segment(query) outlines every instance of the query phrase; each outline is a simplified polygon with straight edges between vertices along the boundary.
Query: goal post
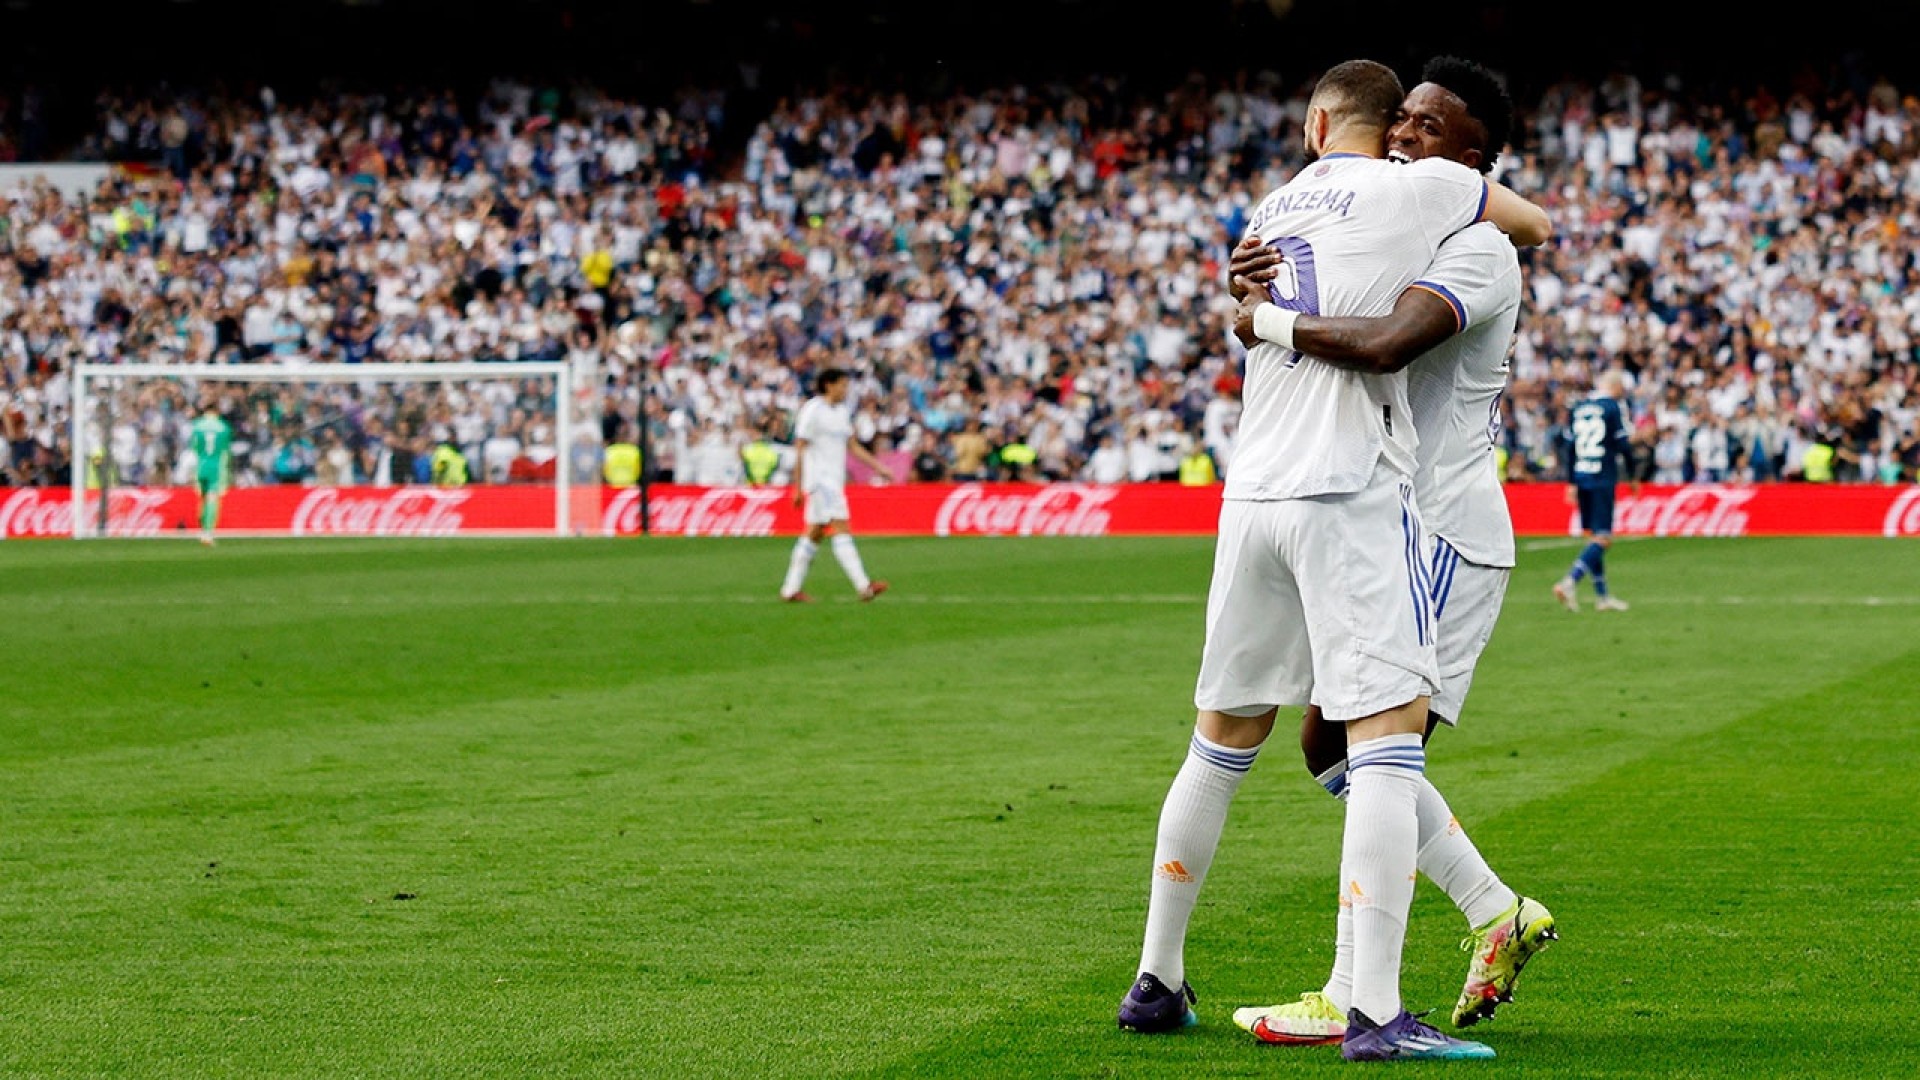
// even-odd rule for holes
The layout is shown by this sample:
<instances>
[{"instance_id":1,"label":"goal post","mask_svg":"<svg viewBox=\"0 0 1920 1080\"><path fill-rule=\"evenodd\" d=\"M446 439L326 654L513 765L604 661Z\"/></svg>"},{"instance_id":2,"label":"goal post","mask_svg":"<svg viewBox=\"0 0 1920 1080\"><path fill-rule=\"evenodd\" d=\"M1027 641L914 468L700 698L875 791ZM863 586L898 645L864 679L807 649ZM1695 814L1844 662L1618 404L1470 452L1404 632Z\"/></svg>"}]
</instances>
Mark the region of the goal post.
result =
<instances>
[{"instance_id":1,"label":"goal post","mask_svg":"<svg viewBox=\"0 0 1920 1080\"><path fill-rule=\"evenodd\" d=\"M577 374L567 361L328 364L77 364L73 370L70 405L72 535L76 538L197 532L198 496L188 432L205 393L217 394L234 432L230 481L219 512L219 535L571 535L598 515L598 476L585 473L598 458L597 404L576 397ZM463 449L470 475L462 486L430 483L420 460L444 435Z\"/></svg>"}]
</instances>

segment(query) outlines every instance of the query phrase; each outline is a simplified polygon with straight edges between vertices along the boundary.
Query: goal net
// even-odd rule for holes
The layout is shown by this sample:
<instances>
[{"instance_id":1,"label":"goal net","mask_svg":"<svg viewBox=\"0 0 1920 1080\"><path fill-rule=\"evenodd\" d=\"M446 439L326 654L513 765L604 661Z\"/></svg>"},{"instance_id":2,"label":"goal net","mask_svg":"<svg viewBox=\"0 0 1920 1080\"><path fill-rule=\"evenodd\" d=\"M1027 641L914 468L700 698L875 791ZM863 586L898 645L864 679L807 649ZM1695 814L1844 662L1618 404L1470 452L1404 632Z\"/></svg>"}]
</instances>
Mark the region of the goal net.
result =
<instances>
[{"instance_id":1,"label":"goal net","mask_svg":"<svg viewBox=\"0 0 1920 1080\"><path fill-rule=\"evenodd\" d=\"M201 536L200 461L192 434L197 416L210 404L231 432L223 486L212 520L214 536L316 536L571 535L598 515L599 408L575 394L575 375L564 361L308 365L250 364L216 365L80 364L74 371L71 416L73 536Z\"/></svg>"}]
</instances>

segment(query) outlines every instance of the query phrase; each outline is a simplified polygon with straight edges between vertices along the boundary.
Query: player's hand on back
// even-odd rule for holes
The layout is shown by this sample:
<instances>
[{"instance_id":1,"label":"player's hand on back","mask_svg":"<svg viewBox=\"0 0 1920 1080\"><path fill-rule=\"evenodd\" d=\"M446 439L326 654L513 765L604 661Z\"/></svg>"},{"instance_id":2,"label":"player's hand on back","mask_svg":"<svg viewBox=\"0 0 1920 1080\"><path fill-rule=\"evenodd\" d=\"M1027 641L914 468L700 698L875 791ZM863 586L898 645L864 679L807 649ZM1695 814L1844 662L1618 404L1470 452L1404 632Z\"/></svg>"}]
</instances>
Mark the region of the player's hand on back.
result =
<instances>
[{"instance_id":1,"label":"player's hand on back","mask_svg":"<svg viewBox=\"0 0 1920 1080\"><path fill-rule=\"evenodd\" d=\"M1231 252L1228 270L1230 277L1230 292L1236 300L1244 299L1249 290L1258 291L1255 287L1274 278L1283 256L1263 242L1255 235L1242 240Z\"/></svg>"},{"instance_id":2,"label":"player's hand on back","mask_svg":"<svg viewBox=\"0 0 1920 1080\"><path fill-rule=\"evenodd\" d=\"M1268 302L1268 296L1264 287L1240 275L1234 279L1239 302L1234 312L1233 331L1238 340L1250 350L1259 340L1254 330L1254 313L1262 303Z\"/></svg>"}]
</instances>

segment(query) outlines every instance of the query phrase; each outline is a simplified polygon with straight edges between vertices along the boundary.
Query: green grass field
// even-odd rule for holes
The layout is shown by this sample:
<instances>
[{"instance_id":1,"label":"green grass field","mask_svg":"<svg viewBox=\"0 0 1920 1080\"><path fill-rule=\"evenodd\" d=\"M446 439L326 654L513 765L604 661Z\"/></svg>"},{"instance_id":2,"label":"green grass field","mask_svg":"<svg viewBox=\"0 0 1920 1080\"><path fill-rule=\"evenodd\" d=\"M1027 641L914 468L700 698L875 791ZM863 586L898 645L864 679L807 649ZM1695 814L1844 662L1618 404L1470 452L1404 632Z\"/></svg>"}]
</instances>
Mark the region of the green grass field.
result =
<instances>
[{"instance_id":1,"label":"green grass field","mask_svg":"<svg viewBox=\"0 0 1920 1080\"><path fill-rule=\"evenodd\" d=\"M1158 805L1186 749L1210 550L1207 540L862 540L868 566L895 591L859 605L830 557L815 563L810 607L773 603L788 541L144 542L0 543L5 681L0 716L0 1074L54 1077L1264 1077L1350 1070L1332 1049L1261 1048L1231 1026L1230 1009L1319 986L1329 958L1340 813L1279 737L1243 785L1194 924L1187 956L1204 1023L1172 1037L1126 1036L1112 1019L1137 963ZM1920 548L1908 540L1625 541L1610 562L1627 614L1565 613L1547 593L1575 549L1550 543L1526 551L1460 730L1437 737L1428 771L1507 882L1552 906L1564 932L1483 1034L1498 1062L1400 1068L1557 1077L1895 1077L1920 1075L1920 846L1913 833L1920 761ZM1458 914L1424 882L1415 903L1403 990L1413 1008L1450 1007L1466 965Z\"/></svg>"}]
</instances>

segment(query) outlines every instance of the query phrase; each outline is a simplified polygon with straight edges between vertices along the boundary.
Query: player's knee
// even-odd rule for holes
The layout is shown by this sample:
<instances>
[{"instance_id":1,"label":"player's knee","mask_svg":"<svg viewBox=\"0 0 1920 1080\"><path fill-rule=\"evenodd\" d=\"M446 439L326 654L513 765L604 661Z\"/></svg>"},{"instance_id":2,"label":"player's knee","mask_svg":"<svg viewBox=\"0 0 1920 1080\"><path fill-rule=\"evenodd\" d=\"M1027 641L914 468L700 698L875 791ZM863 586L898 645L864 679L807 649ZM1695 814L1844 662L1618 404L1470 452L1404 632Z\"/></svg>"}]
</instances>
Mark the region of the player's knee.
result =
<instances>
[{"instance_id":1,"label":"player's knee","mask_svg":"<svg viewBox=\"0 0 1920 1080\"><path fill-rule=\"evenodd\" d=\"M1346 757L1346 733L1343 725L1327 721L1318 708L1310 706L1302 719L1300 734L1300 744L1305 765L1312 775L1319 777L1340 764Z\"/></svg>"},{"instance_id":2,"label":"player's knee","mask_svg":"<svg viewBox=\"0 0 1920 1080\"><path fill-rule=\"evenodd\" d=\"M1238 749L1249 749L1262 745L1271 733L1277 709L1269 706L1247 706L1249 707L1221 710L1201 710L1196 719L1196 730L1209 741L1221 746Z\"/></svg>"},{"instance_id":3,"label":"player's knee","mask_svg":"<svg viewBox=\"0 0 1920 1080\"><path fill-rule=\"evenodd\" d=\"M1343 725L1326 720L1317 708L1310 707L1302 720L1300 741L1304 762L1311 776L1335 798L1345 799L1348 788L1346 757L1346 733Z\"/></svg>"}]
</instances>

